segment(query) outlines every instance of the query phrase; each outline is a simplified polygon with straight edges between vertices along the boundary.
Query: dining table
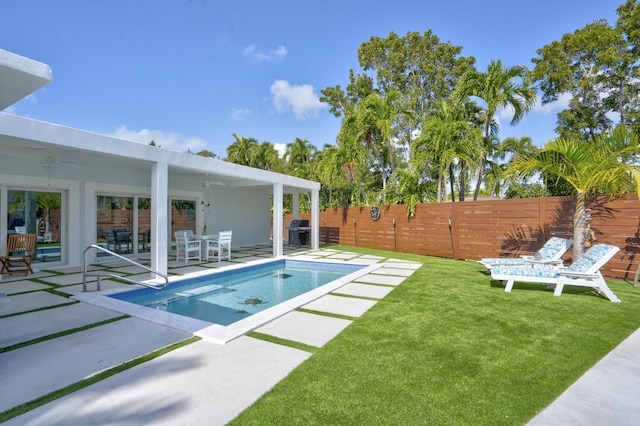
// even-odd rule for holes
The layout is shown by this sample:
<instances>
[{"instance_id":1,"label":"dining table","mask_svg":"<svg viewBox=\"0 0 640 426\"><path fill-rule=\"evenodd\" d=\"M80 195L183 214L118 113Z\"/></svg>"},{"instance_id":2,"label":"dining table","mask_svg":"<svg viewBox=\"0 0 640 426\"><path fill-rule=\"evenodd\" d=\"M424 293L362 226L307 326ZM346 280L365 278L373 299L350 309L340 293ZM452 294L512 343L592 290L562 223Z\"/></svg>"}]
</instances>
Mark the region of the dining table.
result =
<instances>
[{"instance_id":1,"label":"dining table","mask_svg":"<svg viewBox=\"0 0 640 426\"><path fill-rule=\"evenodd\" d=\"M202 258L206 258L207 256L208 245L207 241L216 241L218 236L217 234L193 234L190 238L191 241L196 240L202 240L201 249L201 254Z\"/></svg>"}]
</instances>

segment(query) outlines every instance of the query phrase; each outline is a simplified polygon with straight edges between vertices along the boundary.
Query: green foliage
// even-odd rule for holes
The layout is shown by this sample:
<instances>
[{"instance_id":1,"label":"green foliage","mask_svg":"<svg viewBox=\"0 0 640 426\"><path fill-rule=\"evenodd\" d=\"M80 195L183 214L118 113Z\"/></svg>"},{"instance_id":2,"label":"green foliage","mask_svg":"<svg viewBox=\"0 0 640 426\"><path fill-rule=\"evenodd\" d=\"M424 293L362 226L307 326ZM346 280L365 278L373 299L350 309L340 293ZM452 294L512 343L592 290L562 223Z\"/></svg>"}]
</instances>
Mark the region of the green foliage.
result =
<instances>
[{"instance_id":1,"label":"green foliage","mask_svg":"<svg viewBox=\"0 0 640 426\"><path fill-rule=\"evenodd\" d=\"M539 183L527 183L515 182L511 183L505 193L505 198L509 199L514 198L537 198L549 196L544 186Z\"/></svg>"},{"instance_id":2,"label":"green foliage","mask_svg":"<svg viewBox=\"0 0 640 426\"><path fill-rule=\"evenodd\" d=\"M604 133L613 124L609 116L613 113L620 114L620 123L636 126L640 104L637 94L640 89L640 51L638 47L640 20L640 6L635 0L628 0L618 8L618 22L613 27L605 20L599 20L573 32L564 35L561 40L552 42L537 51L538 57L534 58L535 67L533 74L543 94L542 98L543 104L555 101L563 94L569 93L572 97L568 108L559 113L557 132L566 139L576 139L591 141Z\"/></svg>"},{"instance_id":3,"label":"green foliage","mask_svg":"<svg viewBox=\"0 0 640 426\"><path fill-rule=\"evenodd\" d=\"M559 179L576 190L576 204L574 216L574 247L573 254L574 260L581 256L586 213L585 212L587 196L596 193L619 194L635 190L640 194L640 168L636 166L640 150L637 134L625 126L619 126L610 132L601 135L591 143L585 143L575 139L559 139L549 142L538 154L520 157L510 165L508 173L516 177L528 176L533 170L543 173L547 179Z\"/></svg>"}]
</instances>

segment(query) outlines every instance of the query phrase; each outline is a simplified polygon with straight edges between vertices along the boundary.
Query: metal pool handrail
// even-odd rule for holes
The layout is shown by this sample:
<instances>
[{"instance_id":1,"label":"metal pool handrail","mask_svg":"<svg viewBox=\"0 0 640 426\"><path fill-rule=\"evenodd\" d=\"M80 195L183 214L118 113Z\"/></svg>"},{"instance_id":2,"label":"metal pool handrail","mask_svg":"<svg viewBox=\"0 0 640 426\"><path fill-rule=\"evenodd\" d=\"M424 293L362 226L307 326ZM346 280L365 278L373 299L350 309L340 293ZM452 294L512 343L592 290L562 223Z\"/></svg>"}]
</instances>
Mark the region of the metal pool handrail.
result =
<instances>
[{"instance_id":1,"label":"metal pool handrail","mask_svg":"<svg viewBox=\"0 0 640 426\"><path fill-rule=\"evenodd\" d=\"M161 290L167 287L169 283L169 279L167 275L154 270L132 260L97 245L93 244L84 249L83 256L83 292L87 291L86 287L87 283L87 277L97 277L97 291L100 291L102 277L108 277L120 279L135 284L137 284L157 290ZM87 252L92 249L95 249L106 253L145 270L161 277L165 280L164 284L155 284L138 281L119 275L102 271L100 272L87 272Z\"/></svg>"}]
</instances>

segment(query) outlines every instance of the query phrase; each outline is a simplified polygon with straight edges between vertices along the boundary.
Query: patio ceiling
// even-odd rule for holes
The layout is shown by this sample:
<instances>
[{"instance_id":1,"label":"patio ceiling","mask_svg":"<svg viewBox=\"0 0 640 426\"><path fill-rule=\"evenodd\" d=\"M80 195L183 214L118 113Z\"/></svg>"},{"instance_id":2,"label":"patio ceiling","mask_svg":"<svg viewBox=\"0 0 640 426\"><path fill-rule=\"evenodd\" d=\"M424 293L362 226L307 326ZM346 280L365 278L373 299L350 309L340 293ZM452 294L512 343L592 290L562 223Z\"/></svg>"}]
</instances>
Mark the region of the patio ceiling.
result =
<instances>
[{"instance_id":1,"label":"patio ceiling","mask_svg":"<svg viewBox=\"0 0 640 426\"><path fill-rule=\"evenodd\" d=\"M45 175L44 167L47 157L51 156L55 161L56 170L58 175L70 173L77 174L90 178L96 171L116 168L123 172L149 172L154 161L80 148L76 146L68 146L14 137L4 134L0 134L0 149L5 160L10 159L33 164L34 169ZM247 177L253 174L265 172L253 169L240 174L248 168L221 161L208 158L198 157L200 167L177 165L173 164L169 166L169 179L192 180L198 188L205 188L202 183L205 179L210 183L210 187L264 187L266 191L271 191L273 183L259 178ZM288 193L302 190L285 184L283 192ZM163 150L173 157L191 155ZM46 127L49 123L43 123Z\"/></svg>"}]
</instances>

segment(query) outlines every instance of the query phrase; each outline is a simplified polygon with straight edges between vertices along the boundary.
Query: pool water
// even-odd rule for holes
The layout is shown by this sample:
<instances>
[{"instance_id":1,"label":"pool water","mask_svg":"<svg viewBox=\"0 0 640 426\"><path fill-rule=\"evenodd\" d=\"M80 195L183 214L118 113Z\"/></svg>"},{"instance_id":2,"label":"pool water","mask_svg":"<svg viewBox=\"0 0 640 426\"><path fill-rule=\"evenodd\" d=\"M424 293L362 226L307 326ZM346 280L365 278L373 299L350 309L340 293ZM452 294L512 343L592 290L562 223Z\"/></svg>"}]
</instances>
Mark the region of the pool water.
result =
<instances>
[{"instance_id":1,"label":"pool water","mask_svg":"<svg viewBox=\"0 0 640 426\"><path fill-rule=\"evenodd\" d=\"M164 290L143 289L110 295L110 297L144 306L153 309L165 311L226 326L350 274L365 267L364 265L333 264L317 262L286 260L280 260L275 262L234 270L220 272L173 282Z\"/></svg>"}]
</instances>

